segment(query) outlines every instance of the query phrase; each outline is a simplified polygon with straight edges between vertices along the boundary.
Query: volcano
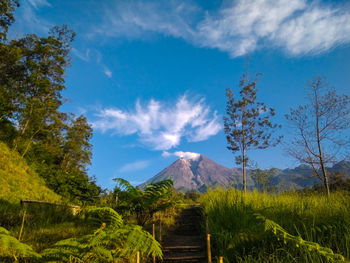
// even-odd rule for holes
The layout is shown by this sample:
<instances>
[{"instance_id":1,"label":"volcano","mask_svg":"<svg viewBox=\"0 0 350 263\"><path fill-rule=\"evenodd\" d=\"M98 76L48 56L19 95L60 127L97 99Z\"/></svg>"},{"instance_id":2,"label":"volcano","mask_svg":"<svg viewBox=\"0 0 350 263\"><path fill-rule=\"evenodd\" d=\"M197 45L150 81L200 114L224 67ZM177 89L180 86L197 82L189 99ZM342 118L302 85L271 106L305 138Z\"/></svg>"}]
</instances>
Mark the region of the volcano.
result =
<instances>
[{"instance_id":1,"label":"volcano","mask_svg":"<svg viewBox=\"0 0 350 263\"><path fill-rule=\"evenodd\" d=\"M233 186L239 189L242 189L242 174L241 169L235 168L230 169L226 167L222 166L205 156L200 154L196 158L188 159L181 157L169 166L140 186L142 187L148 184L167 179L171 179L174 183L174 187L179 190L184 192L195 191L205 192L208 188L217 186L226 187ZM252 186L255 184L248 175L247 182L247 186Z\"/></svg>"}]
</instances>

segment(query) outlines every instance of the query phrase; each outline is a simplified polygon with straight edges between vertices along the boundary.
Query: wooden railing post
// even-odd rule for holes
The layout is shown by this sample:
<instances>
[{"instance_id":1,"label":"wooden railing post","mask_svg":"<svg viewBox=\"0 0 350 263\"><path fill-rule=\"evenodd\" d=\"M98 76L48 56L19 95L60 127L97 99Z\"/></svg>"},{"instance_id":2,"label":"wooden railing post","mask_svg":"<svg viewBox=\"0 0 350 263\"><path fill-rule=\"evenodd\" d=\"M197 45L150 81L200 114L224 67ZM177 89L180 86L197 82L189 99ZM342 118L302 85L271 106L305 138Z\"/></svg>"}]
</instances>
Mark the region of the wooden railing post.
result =
<instances>
[{"instance_id":1,"label":"wooden railing post","mask_svg":"<svg viewBox=\"0 0 350 263\"><path fill-rule=\"evenodd\" d=\"M136 262L139 263L140 263L140 253L141 252L137 251Z\"/></svg>"},{"instance_id":2,"label":"wooden railing post","mask_svg":"<svg viewBox=\"0 0 350 263\"><path fill-rule=\"evenodd\" d=\"M153 222L152 227L152 231L153 237L155 240L155 225ZM157 262L156 261L155 255L153 255L153 263Z\"/></svg>"},{"instance_id":3,"label":"wooden railing post","mask_svg":"<svg viewBox=\"0 0 350 263\"><path fill-rule=\"evenodd\" d=\"M18 241L20 241L22 236L24 226L26 214L26 208L24 205L24 210L22 220L21 226L19 234Z\"/></svg>"},{"instance_id":4,"label":"wooden railing post","mask_svg":"<svg viewBox=\"0 0 350 263\"><path fill-rule=\"evenodd\" d=\"M207 249L208 263L212 263L211 256L211 251L210 240L210 236L212 235L208 234L207 235Z\"/></svg>"}]
</instances>

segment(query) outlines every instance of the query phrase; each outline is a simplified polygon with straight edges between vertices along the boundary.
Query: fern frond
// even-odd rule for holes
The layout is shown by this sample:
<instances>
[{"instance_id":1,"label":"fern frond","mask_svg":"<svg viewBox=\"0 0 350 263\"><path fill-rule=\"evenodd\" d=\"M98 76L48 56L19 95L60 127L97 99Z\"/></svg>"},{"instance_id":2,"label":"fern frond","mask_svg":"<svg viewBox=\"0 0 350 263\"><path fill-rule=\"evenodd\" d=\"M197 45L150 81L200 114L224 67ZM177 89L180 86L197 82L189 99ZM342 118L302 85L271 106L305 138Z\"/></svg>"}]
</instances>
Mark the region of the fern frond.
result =
<instances>
[{"instance_id":1,"label":"fern frond","mask_svg":"<svg viewBox=\"0 0 350 263\"><path fill-rule=\"evenodd\" d=\"M15 238L16 237L11 236L7 230L1 227L0 232L1 230L0 237L0 258L20 258L24 259L26 258L39 259L42 257L32 249L29 245L22 243Z\"/></svg>"},{"instance_id":2,"label":"fern frond","mask_svg":"<svg viewBox=\"0 0 350 263\"><path fill-rule=\"evenodd\" d=\"M345 261L345 259L341 254L336 254L329 248L321 246L318 243L304 240L299 236L295 236L288 233L285 229L275 222L266 218L260 214L255 214L256 218L262 221L264 224L265 231L273 233L279 239L283 240L285 244L290 243L297 247L302 247L310 251L313 251L323 256L328 260L332 262L337 261Z\"/></svg>"},{"instance_id":3,"label":"fern frond","mask_svg":"<svg viewBox=\"0 0 350 263\"><path fill-rule=\"evenodd\" d=\"M116 243L122 242L123 249L121 252L121 256L130 255L135 255L138 250L142 254L155 256L161 258L163 256L160 244L153 238L151 234L143 230L141 226L132 225L128 225L123 228L110 235L111 240ZM124 240L120 240L121 237Z\"/></svg>"},{"instance_id":4,"label":"fern frond","mask_svg":"<svg viewBox=\"0 0 350 263\"><path fill-rule=\"evenodd\" d=\"M130 192L131 193L135 195L139 195L140 191L139 193L138 189L133 186L126 180L122 178L113 178L113 182L114 180L117 184L117 187L124 191Z\"/></svg>"},{"instance_id":5,"label":"fern frond","mask_svg":"<svg viewBox=\"0 0 350 263\"><path fill-rule=\"evenodd\" d=\"M107 207L103 207L101 208L93 208L89 209L85 212L87 216L87 218L91 220L96 226L100 226L104 223L106 223L106 230L109 231L109 230L114 231L114 230L119 228L123 225L123 221L121 216L114 210L111 208Z\"/></svg>"}]
</instances>

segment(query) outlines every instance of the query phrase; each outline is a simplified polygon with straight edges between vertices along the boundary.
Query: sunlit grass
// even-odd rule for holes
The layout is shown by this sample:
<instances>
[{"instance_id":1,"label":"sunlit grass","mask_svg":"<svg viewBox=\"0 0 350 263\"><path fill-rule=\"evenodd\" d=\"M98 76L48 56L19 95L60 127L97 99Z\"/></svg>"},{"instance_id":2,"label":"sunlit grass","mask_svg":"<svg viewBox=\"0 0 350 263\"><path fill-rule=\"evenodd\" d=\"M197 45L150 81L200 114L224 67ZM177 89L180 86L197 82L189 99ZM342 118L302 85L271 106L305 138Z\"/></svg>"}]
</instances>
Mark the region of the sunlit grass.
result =
<instances>
[{"instance_id":1,"label":"sunlit grass","mask_svg":"<svg viewBox=\"0 0 350 263\"><path fill-rule=\"evenodd\" d=\"M200 198L203 208L209 219L209 226L212 237L215 252L217 256L221 255L225 257L227 262L243 261L250 262L327 262L325 258L316 253L304 249L278 239L272 234L266 233L262 224L256 217L260 214L284 228L289 234L300 237L304 240L315 242L324 247L332 249L334 253L338 253L349 259L350 255L350 211L349 194L344 192L333 193L329 200L324 194L311 194L287 193L276 195L272 195L255 192L251 192L244 196L242 192L232 189L227 190L218 189L211 190Z\"/></svg>"},{"instance_id":2,"label":"sunlit grass","mask_svg":"<svg viewBox=\"0 0 350 263\"><path fill-rule=\"evenodd\" d=\"M46 187L44 179L38 175L28 166L23 158L21 158L17 152L8 148L9 147L0 141L0 199L6 200L12 203L18 203L22 199L28 199L45 201L56 202L62 202L62 198L51 190Z\"/></svg>"}]
</instances>

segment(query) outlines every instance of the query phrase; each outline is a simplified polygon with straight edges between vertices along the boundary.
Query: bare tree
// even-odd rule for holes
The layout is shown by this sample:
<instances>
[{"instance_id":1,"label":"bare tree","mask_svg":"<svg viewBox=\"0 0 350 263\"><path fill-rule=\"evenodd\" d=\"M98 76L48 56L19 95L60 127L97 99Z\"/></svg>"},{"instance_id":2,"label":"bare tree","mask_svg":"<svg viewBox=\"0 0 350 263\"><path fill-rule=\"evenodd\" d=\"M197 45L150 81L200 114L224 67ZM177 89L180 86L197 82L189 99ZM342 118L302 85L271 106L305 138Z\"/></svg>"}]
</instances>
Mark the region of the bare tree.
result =
<instances>
[{"instance_id":1,"label":"bare tree","mask_svg":"<svg viewBox=\"0 0 350 263\"><path fill-rule=\"evenodd\" d=\"M346 147L349 143L349 139L345 136L344 132L350 128L350 97L347 95L338 95L335 89L329 85L326 79L319 77L315 77L313 81L309 84L308 94L307 92L308 105L300 106L296 109L290 109L290 114L285 115L295 132L294 138L288 147L287 152L301 163L306 164L311 166L315 176L321 180L323 184L328 196L330 195L328 178L327 173L326 166L336 162L342 158L342 154L346 152Z\"/></svg>"},{"instance_id":2,"label":"bare tree","mask_svg":"<svg viewBox=\"0 0 350 263\"><path fill-rule=\"evenodd\" d=\"M273 108L268 108L264 103L256 101L256 95L257 91L256 84L259 73L253 81L249 81L248 74L243 74L242 78L239 84L240 90L240 100L235 99L231 89L226 90L227 101L226 112L227 116L224 117L224 129L228 144L227 148L234 153L239 151L240 155L236 159L236 165L242 165L243 175L243 189L246 194L246 168L248 161L247 151L257 149L265 149L270 146L274 146L280 142L281 137L274 137L272 136L275 129L281 127L280 125L274 124L269 119L276 114Z\"/></svg>"}]
</instances>

